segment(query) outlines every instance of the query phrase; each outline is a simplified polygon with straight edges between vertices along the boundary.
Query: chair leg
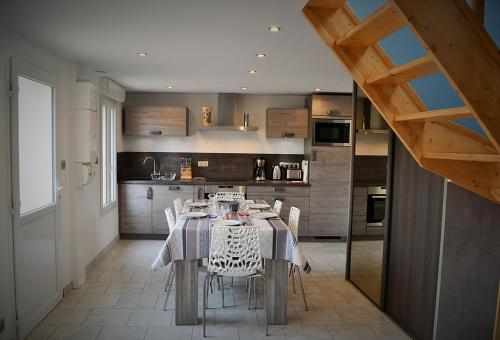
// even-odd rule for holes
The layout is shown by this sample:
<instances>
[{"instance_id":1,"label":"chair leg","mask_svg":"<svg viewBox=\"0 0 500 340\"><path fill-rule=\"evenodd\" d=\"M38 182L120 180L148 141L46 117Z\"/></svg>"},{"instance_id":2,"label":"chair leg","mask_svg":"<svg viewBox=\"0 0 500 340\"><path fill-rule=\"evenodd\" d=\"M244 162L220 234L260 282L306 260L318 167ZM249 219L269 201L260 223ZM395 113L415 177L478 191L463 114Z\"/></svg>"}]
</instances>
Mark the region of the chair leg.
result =
<instances>
[{"instance_id":1,"label":"chair leg","mask_svg":"<svg viewBox=\"0 0 500 340\"><path fill-rule=\"evenodd\" d=\"M175 277L175 272L174 263L171 264L171 268L170 270L167 278L165 287L166 297L163 308L164 311L166 311L169 297L170 293L171 293L173 281Z\"/></svg>"},{"instance_id":2,"label":"chair leg","mask_svg":"<svg viewBox=\"0 0 500 340\"><path fill-rule=\"evenodd\" d=\"M289 276L290 275L292 279L292 285L293 293L296 293L295 278L293 267L293 264L291 264L290 272Z\"/></svg>"},{"instance_id":3,"label":"chair leg","mask_svg":"<svg viewBox=\"0 0 500 340\"><path fill-rule=\"evenodd\" d=\"M245 292L247 292L249 287L249 278L246 278L246 281Z\"/></svg>"},{"instance_id":4,"label":"chair leg","mask_svg":"<svg viewBox=\"0 0 500 340\"><path fill-rule=\"evenodd\" d=\"M247 283L248 299L248 310L252 309L250 308L251 292L251 288L252 280L249 276L249 278L247 278Z\"/></svg>"},{"instance_id":5,"label":"chair leg","mask_svg":"<svg viewBox=\"0 0 500 340\"><path fill-rule=\"evenodd\" d=\"M235 278L231 277L231 287L235 286L234 285L234 279Z\"/></svg>"},{"instance_id":6,"label":"chair leg","mask_svg":"<svg viewBox=\"0 0 500 340\"><path fill-rule=\"evenodd\" d=\"M224 279L222 275L220 278L222 288L221 292L222 300L222 308L224 308L224 297L225 299L224 292Z\"/></svg>"},{"instance_id":7,"label":"chair leg","mask_svg":"<svg viewBox=\"0 0 500 340\"><path fill-rule=\"evenodd\" d=\"M263 289L264 295L264 313L265 329L265 333L267 337L269 334L268 329L267 310L267 286L266 281L264 276L262 276L262 283L264 287Z\"/></svg>"},{"instance_id":8,"label":"chair leg","mask_svg":"<svg viewBox=\"0 0 500 340\"><path fill-rule=\"evenodd\" d=\"M256 285L256 277L254 277L253 280L253 287L254 301L255 309L257 309L257 302Z\"/></svg>"},{"instance_id":9,"label":"chair leg","mask_svg":"<svg viewBox=\"0 0 500 340\"><path fill-rule=\"evenodd\" d=\"M297 271L299 278L300 287L302 292L303 299L305 307L305 310L308 311L307 300L306 302L306 297L304 289L303 283L300 272L300 269L297 267L298 270Z\"/></svg>"},{"instance_id":10,"label":"chair leg","mask_svg":"<svg viewBox=\"0 0 500 340\"><path fill-rule=\"evenodd\" d=\"M207 275L204 280L203 291L203 337L206 337L206 312L208 296L208 275Z\"/></svg>"}]
</instances>

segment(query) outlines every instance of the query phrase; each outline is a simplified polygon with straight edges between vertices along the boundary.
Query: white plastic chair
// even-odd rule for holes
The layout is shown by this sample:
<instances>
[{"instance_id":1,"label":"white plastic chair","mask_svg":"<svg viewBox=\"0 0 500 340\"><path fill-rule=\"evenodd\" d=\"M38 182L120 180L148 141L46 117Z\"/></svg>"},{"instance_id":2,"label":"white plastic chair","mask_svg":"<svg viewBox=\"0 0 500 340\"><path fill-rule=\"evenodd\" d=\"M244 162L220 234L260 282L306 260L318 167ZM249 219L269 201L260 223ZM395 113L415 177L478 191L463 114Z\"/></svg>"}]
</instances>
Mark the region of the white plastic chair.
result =
<instances>
[{"instance_id":1,"label":"white plastic chair","mask_svg":"<svg viewBox=\"0 0 500 340\"><path fill-rule=\"evenodd\" d=\"M166 297L163 308L164 311L166 311L168 300L172 289L173 281L175 277L175 270L174 263L172 260L171 265L171 267L168 274L165 287ZM172 231L175 226L176 222L175 218L170 207L169 207L165 209L165 213L167 222L169 229L170 233Z\"/></svg>"},{"instance_id":2,"label":"white plastic chair","mask_svg":"<svg viewBox=\"0 0 500 340\"><path fill-rule=\"evenodd\" d=\"M279 216L282 208L283 202L279 200L275 200L273 208L274 212Z\"/></svg>"},{"instance_id":3,"label":"white plastic chair","mask_svg":"<svg viewBox=\"0 0 500 340\"><path fill-rule=\"evenodd\" d=\"M298 230L300 215L300 210L295 207L291 207L289 216L288 225L293 236L296 242L298 243ZM290 270L289 275L292 279L293 292L296 293L295 282L295 274L298 274L299 281L306 311L308 310L304 288L303 283L300 272L300 268L292 263L290 265Z\"/></svg>"},{"instance_id":4,"label":"white plastic chair","mask_svg":"<svg viewBox=\"0 0 500 340\"><path fill-rule=\"evenodd\" d=\"M179 198L177 198L173 200L175 212L175 216L178 220L181 213L183 207L182 204L182 200Z\"/></svg>"},{"instance_id":5,"label":"white plastic chair","mask_svg":"<svg viewBox=\"0 0 500 340\"><path fill-rule=\"evenodd\" d=\"M218 199L237 200L244 200L245 198L245 193L239 192L218 192L216 193L215 194L214 199Z\"/></svg>"},{"instance_id":6,"label":"white plastic chair","mask_svg":"<svg viewBox=\"0 0 500 340\"><path fill-rule=\"evenodd\" d=\"M258 277L265 281L262 271L262 259L260 253L259 229L256 227L218 227L211 228L211 237L207 270L207 274L204 280L203 293L203 336L206 337L206 312L208 301L208 290L210 280L214 277L220 277L223 285L223 276L234 277L244 277L254 279ZM266 286L264 281L264 301L265 299L264 314L266 337L268 334L267 314L266 316L267 305Z\"/></svg>"}]
</instances>

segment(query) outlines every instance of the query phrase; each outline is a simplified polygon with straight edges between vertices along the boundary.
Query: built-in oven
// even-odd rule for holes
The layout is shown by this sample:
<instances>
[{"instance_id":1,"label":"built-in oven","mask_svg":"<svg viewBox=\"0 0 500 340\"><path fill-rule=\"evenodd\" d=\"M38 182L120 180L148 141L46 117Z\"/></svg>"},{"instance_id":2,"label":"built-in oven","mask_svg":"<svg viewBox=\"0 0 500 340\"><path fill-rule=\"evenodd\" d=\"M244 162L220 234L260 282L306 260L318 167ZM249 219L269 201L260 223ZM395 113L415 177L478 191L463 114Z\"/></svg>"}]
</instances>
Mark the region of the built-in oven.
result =
<instances>
[{"instance_id":1,"label":"built-in oven","mask_svg":"<svg viewBox=\"0 0 500 340\"><path fill-rule=\"evenodd\" d=\"M384 225L383 222L385 217L386 195L386 187L379 186L375 187L368 187L367 196L367 204L366 227L379 227Z\"/></svg>"},{"instance_id":2,"label":"built-in oven","mask_svg":"<svg viewBox=\"0 0 500 340\"><path fill-rule=\"evenodd\" d=\"M352 119L342 119L330 117L312 117L312 132L313 136L312 145L317 146L351 146L351 129Z\"/></svg>"},{"instance_id":3,"label":"built-in oven","mask_svg":"<svg viewBox=\"0 0 500 340\"><path fill-rule=\"evenodd\" d=\"M205 184L204 193L205 199L208 199L210 194L215 194L218 192L234 192L245 193L245 198L246 196L246 186L244 185L233 185L225 183L220 183L222 184L206 185Z\"/></svg>"}]
</instances>

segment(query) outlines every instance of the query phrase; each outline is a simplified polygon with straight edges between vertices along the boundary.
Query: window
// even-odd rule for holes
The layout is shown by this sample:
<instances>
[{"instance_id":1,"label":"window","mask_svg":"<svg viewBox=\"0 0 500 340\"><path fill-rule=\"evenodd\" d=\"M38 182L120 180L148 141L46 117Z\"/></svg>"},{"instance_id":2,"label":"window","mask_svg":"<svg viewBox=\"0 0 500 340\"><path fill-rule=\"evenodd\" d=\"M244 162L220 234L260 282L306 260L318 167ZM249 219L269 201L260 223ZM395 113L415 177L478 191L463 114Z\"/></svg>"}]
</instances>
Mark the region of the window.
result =
<instances>
[{"instance_id":1,"label":"window","mask_svg":"<svg viewBox=\"0 0 500 340\"><path fill-rule=\"evenodd\" d=\"M105 208L112 206L116 202L117 196L116 165L116 106L107 101L101 106L101 167L102 171L101 176L102 207Z\"/></svg>"}]
</instances>

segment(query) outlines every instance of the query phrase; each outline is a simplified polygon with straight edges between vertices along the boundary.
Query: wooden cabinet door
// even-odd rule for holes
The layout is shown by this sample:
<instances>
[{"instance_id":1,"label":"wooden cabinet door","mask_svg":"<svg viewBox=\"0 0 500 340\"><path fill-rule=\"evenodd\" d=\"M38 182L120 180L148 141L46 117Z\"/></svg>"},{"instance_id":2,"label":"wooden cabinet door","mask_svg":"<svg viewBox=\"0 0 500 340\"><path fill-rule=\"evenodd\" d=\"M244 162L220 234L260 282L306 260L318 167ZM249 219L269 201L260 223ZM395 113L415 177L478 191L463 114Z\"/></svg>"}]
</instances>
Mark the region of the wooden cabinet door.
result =
<instances>
[{"instance_id":1,"label":"wooden cabinet door","mask_svg":"<svg viewBox=\"0 0 500 340\"><path fill-rule=\"evenodd\" d=\"M145 107L127 107L125 110L125 135L138 136L152 136L156 135L165 136L187 136L188 132L188 122L187 107Z\"/></svg>"},{"instance_id":2,"label":"wooden cabinet door","mask_svg":"<svg viewBox=\"0 0 500 340\"><path fill-rule=\"evenodd\" d=\"M292 138L308 138L308 110L305 108L268 108L266 112L266 138L281 138L285 137Z\"/></svg>"},{"instance_id":3,"label":"wooden cabinet door","mask_svg":"<svg viewBox=\"0 0 500 340\"><path fill-rule=\"evenodd\" d=\"M152 230L154 234L168 234L169 230L164 210L168 207L172 208L172 212L175 216L175 210L173 204L173 200L180 197L183 203L188 199L193 199L193 185L164 185L160 184L158 185L153 185L152 215Z\"/></svg>"},{"instance_id":4,"label":"wooden cabinet door","mask_svg":"<svg viewBox=\"0 0 500 340\"><path fill-rule=\"evenodd\" d=\"M151 186L139 184L120 184L119 191L119 206L120 228L120 233L129 234L152 234L152 225L151 214L152 200L148 198L148 191Z\"/></svg>"},{"instance_id":5,"label":"wooden cabinet door","mask_svg":"<svg viewBox=\"0 0 500 340\"><path fill-rule=\"evenodd\" d=\"M353 108L352 99L352 95L312 95L311 111L313 116L321 116L344 117L352 117L352 106Z\"/></svg>"},{"instance_id":6,"label":"wooden cabinet door","mask_svg":"<svg viewBox=\"0 0 500 340\"><path fill-rule=\"evenodd\" d=\"M347 236L349 218L350 186L350 173L351 151L351 147L313 147L310 164L310 180L311 184L310 193L309 235L313 236Z\"/></svg>"}]
</instances>

